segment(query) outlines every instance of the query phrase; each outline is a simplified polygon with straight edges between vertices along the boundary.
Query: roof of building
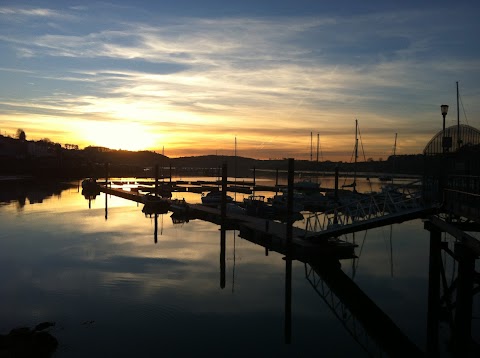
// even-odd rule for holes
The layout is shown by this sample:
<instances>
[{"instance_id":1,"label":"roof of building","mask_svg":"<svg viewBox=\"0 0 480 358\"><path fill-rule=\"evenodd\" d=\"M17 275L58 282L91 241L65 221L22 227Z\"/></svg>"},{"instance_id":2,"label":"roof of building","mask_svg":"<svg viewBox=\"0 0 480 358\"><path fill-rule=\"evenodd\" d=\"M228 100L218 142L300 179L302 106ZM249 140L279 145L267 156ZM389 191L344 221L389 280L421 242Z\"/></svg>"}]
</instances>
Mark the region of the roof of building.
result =
<instances>
[{"instance_id":1,"label":"roof of building","mask_svg":"<svg viewBox=\"0 0 480 358\"><path fill-rule=\"evenodd\" d=\"M464 147L469 146L480 145L480 130L468 125L462 124L458 125L455 125L445 128L445 134L443 130L438 132L428 143L425 147L423 153L427 155L441 154L443 151L442 142L442 138L446 136L446 143L452 143L448 147L448 152L455 152Z\"/></svg>"}]
</instances>

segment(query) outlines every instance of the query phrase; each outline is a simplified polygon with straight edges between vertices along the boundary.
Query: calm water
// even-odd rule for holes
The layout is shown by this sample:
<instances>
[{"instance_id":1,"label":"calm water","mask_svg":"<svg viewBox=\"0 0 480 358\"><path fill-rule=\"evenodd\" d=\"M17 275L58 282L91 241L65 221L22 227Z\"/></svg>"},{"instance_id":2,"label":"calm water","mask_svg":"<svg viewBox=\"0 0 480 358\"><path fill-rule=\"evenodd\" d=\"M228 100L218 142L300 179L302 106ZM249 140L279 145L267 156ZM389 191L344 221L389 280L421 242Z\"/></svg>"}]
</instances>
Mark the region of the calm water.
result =
<instances>
[{"instance_id":1,"label":"calm water","mask_svg":"<svg viewBox=\"0 0 480 358\"><path fill-rule=\"evenodd\" d=\"M141 213L142 206L116 197L107 197L108 211L105 210L105 193L99 196L89 204L76 187L62 189L52 196L52 188L18 188L4 187L0 209L0 333L6 333L13 327L34 325L43 321L56 321L56 326L50 331L61 343L54 357L84 357L223 356L303 356L310 354L341 357L368 356L306 278L304 263L293 261L292 276L292 309L291 344L285 344L285 261L283 255L270 251L266 257L264 248L239 237L237 231L226 231L226 281L223 289L220 283L220 233L218 225L197 220L175 225L168 213L157 218L157 243L154 242L155 220ZM420 349L425 350L427 304L429 235L420 220L399 224L355 234L357 260L341 260L342 269L401 329ZM189 201L200 201L200 194L178 193ZM473 305L478 317L479 310L478 294ZM16 192L16 200L11 199L12 190ZM479 332L477 318L473 327Z\"/></svg>"}]
</instances>

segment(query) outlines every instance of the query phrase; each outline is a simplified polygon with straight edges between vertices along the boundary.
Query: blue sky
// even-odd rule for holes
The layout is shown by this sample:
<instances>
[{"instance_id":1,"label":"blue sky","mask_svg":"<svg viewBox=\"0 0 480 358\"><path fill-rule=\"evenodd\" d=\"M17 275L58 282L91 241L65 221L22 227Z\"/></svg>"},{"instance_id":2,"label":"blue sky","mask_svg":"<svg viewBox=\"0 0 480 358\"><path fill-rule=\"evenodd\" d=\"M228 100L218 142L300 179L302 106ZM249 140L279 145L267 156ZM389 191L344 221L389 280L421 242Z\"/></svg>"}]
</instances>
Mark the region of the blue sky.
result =
<instances>
[{"instance_id":1,"label":"blue sky","mask_svg":"<svg viewBox=\"0 0 480 358\"><path fill-rule=\"evenodd\" d=\"M61 144L101 145L113 148L163 150L169 156L212 154L233 155L235 136L239 155L262 159L291 157L309 160L312 134L314 151L318 132L323 160L350 160L354 142L355 118L359 121L365 157L377 158L391 155L395 133L398 133L397 154L420 153L431 137L443 127L439 104L450 104L447 126L456 123L456 81L459 81L463 106L460 121L479 128L480 46L476 37L480 32L477 2L355 1L177 1L51 2L3 1L0 8L0 132L13 136L17 128L25 129L28 139L48 138Z\"/></svg>"}]
</instances>

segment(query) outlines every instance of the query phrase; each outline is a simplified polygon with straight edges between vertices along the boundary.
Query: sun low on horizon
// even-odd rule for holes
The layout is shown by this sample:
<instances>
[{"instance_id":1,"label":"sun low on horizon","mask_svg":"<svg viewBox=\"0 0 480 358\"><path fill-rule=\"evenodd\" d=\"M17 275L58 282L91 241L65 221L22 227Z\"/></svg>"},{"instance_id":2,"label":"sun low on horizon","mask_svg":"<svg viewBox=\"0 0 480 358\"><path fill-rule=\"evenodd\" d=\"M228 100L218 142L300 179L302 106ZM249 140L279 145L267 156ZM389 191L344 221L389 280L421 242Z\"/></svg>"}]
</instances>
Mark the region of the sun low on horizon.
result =
<instances>
[{"instance_id":1,"label":"sun low on horizon","mask_svg":"<svg viewBox=\"0 0 480 358\"><path fill-rule=\"evenodd\" d=\"M147 128L138 123L124 122L117 123L99 122L90 122L77 136L79 139L91 146L98 146L113 149L134 151L149 150L159 146L161 147L160 140L160 136L149 132Z\"/></svg>"},{"instance_id":2,"label":"sun low on horizon","mask_svg":"<svg viewBox=\"0 0 480 358\"><path fill-rule=\"evenodd\" d=\"M440 104L450 104L453 110L456 102L455 83L460 82L461 104L468 114L460 121L479 128L480 112L480 53L474 37L459 44L458 38L480 33L480 23L476 17L480 4L442 2L431 4L377 2L361 5L351 0L342 5L308 1L245 2L185 1L173 3L122 0L120 4L86 0L79 6L63 2L41 2L20 0L0 5L0 48L0 131L12 135L19 128L25 130L29 139L51 138L55 143L105 147L113 149L165 151L166 156L185 156L215 154L233 155L236 137L239 155L258 159L281 158L309 159L316 156L316 135L320 136L320 149L324 160L349 160L354 143L355 119L359 119L367 157L386 158L391 151L394 134L398 133L398 154L419 154L430 139L442 128ZM446 126L454 125L456 117L448 114ZM449 19L438 26L438 22L446 13Z\"/></svg>"}]
</instances>

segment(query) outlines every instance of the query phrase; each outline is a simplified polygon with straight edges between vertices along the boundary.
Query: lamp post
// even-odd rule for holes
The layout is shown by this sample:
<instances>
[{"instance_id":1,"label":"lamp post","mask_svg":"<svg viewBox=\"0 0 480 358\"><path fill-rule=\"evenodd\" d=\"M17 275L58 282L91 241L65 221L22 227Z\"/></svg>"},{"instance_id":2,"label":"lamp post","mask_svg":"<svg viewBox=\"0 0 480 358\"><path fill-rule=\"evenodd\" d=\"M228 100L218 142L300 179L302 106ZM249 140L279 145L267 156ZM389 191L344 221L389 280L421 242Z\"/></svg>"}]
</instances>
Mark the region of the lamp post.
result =
<instances>
[{"instance_id":1,"label":"lamp post","mask_svg":"<svg viewBox=\"0 0 480 358\"><path fill-rule=\"evenodd\" d=\"M443 118L443 123L442 142L442 152L445 153L446 147L445 128L445 118L448 112L449 105L441 105L441 111Z\"/></svg>"}]
</instances>

